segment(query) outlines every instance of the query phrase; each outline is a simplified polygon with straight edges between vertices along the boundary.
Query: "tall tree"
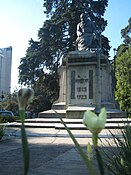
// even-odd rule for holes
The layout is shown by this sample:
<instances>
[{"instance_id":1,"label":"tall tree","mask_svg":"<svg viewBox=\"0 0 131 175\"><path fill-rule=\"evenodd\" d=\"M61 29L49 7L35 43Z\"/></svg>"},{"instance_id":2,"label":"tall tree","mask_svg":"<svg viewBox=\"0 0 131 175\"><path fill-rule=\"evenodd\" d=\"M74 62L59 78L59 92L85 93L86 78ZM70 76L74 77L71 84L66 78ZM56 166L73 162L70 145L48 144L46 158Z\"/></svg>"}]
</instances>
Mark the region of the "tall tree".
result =
<instances>
[{"instance_id":1,"label":"tall tree","mask_svg":"<svg viewBox=\"0 0 131 175\"><path fill-rule=\"evenodd\" d=\"M83 0L79 1L75 0L61 0L63 1L51 0L53 1L44 0L45 13L52 19L53 19L52 22L53 25L53 20L57 28L58 23L59 24L58 28L61 27L61 31L59 36L61 36L59 41L61 42L59 43L65 43L64 48L64 53L60 46L59 47L64 55L65 51L66 51L67 54L68 51L75 50L76 32L77 25L80 21L80 14L84 12L84 13L88 13L90 17L95 24L97 31L101 32L102 33L104 31L107 24L107 21L103 19L104 13L108 4L108 0L100 0L96 1L90 0ZM108 53L110 49L108 38L107 38L104 36L102 36L102 48L104 53L108 55ZM65 46L66 44L66 48Z\"/></svg>"},{"instance_id":2,"label":"tall tree","mask_svg":"<svg viewBox=\"0 0 131 175\"><path fill-rule=\"evenodd\" d=\"M20 84L29 85L27 86L33 85L35 81L39 76L39 72L41 71L41 66L40 68L41 64L40 65L41 61L40 59L41 59L39 52L39 42L33 41L33 40L32 38L29 42L29 46L26 53L26 57L22 58L21 57L19 68L18 66L19 72L19 82Z\"/></svg>"},{"instance_id":3,"label":"tall tree","mask_svg":"<svg viewBox=\"0 0 131 175\"><path fill-rule=\"evenodd\" d=\"M41 82L45 86L46 79L52 82L52 77L55 77L55 84L57 88L55 94L58 94L58 79L57 70L63 57L70 51L76 50L76 31L77 25L80 21L80 14L84 12L89 13L90 17L95 24L98 31L102 33L105 29L107 22L104 18L104 13L108 4L108 0L100 0L96 1L92 0L60 0L62 1L54 0L43 0L44 4L43 5L48 18L47 19L39 30L38 33L39 40L37 41L30 40L28 49L25 57L21 59L19 70L19 83L31 86L37 89L37 84ZM108 38L102 35L102 49L104 53L108 55L110 48ZM54 95L54 91L49 93L47 93L46 98L48 98L50 93ZM53 91L52 90L48 83L48 91ZM53 95L51 102L57 98ZM41 79L42 75L44 78L43 82Z\"/></svg>"},{"instance_id":4,"label":"tall tree","mask_svg":"<svg viewBox=\"0 0 131 175\"><path fill-rule=\"evenodd\" d=\"M108 4L108 0L100 0L96 1L90 0L83 0L79 1L73 0L63 0L59 1L55 0L50 1L48 0L44 0L44 4L45 12L49 17L49 19L45 21L43 27L39 29L38 34L39 38L38 42L31 40L29 42L29 46L27 50L26 57L21 59L19 70L19 82L26 84L32 84L40 73L42 71L46 69L56 73L60 63L60 61L65 55L69 51L75 50L76 46L75 47L76 35L76 29L77 25L80 20L80 14L84 12L89 13L90 17L95 24L98 31L103 32L107 24L107 22L103 17L105 11ZM108 55L110 48L108 39L102 35L102 49L104 53Z\"/></svg>"},{"instance_id":5,"label":"tall tree","mask_svg":"<svg viewBox=\"0 0 131 175\"><path fill-rule=\"evenodd\" d=\"M121 36L123 39L123 43L118 47L117 52L117 56L121 56L131 45L131 16L128 21L128 25L124 28L121 30Z\"/></svg>"},{"instance_id":6,"label":"tall tree","mask_svg":"<svg viewBox=\"0 0 131 175\"><path fill-rule=\"evenodd\" d=\"M130 23L123 29L121 31L122 38L124 39L123 41L124 43L119 46L117 50L116 65L116 92L115 94L116 98L118 101L122 110L131 113L131 36L130 38L131 30L131 17L128 22Z\"/></svg>"},{"instance_id":7,"label":"tall tree","mask_svg":"<svg viewBox=\"0 0 131 175\"><path fill-rule=\"evenodd\" d=\"M131 35L130 37L131 31L131 16L128 21L128 25L123 29L121 31L121 35L123 39L124 37L124 43L128 46L130 46L131 44Z\"/></svg>"},{"instance_id":8,"label":"tall tree","mask_svg":"<svg viewBox=\"0 0 131 175\"><path fill-rule=\"evenodd\" d=\"M89 14L90 17L95 24L96 26L97 31L102 33L105 29L107 22L103 17L105 11L108 4L108 0L100 0L96 1L90 0L83 0L79 1L73 0L64 0L60 1L54 0L50 1L48 0L44 0L44 4L45 12L47 15L49 19L44 22L43 27L39 29L38 33L40 46L39 51L42 58L42 63L46 68L47 69L52 71L52 73L56 73L60 63L60 60L70 51L76 50L76 37L77 39L76 32L77 25L80 21L80 14L84 12ZM110 49L109 42L108 38L102 35L101 37L102 45L102 50L104 54L108 55L108 53Z\"/></svg>"}]
</instances>

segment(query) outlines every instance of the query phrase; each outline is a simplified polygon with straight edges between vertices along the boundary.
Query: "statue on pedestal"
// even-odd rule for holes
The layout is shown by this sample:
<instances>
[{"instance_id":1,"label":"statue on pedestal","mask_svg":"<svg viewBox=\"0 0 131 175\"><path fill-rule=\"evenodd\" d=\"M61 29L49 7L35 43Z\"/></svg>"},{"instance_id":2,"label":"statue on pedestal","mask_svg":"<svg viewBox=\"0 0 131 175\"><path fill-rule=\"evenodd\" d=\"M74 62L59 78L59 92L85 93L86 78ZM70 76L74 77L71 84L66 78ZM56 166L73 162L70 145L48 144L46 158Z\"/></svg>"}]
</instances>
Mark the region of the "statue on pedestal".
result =
<instances>
[{"instance_id":1,"label":"statue on pedestal","mask_svg":"<svg viewBox=\"0 0 131 175\"><path fill-rule=\"evenodd\" d=\"M78 22L77 29L77 36L76 43L78 50L88 50L92 49L97 48L98 43L98 39L95 25L94 24L89 17L88 14L82 13L80 16L81 21L80 22L79 24Z\"/></svg>"}]
</instances>

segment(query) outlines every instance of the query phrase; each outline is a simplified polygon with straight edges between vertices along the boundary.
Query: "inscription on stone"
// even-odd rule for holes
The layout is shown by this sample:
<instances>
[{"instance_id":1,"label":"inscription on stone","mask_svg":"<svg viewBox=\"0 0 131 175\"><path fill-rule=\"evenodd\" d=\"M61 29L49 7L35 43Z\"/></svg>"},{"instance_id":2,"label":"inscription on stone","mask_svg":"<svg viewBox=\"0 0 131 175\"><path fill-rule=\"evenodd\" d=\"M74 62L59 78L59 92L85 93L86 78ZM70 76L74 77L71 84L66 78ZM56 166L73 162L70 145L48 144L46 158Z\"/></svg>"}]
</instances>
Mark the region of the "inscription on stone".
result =
<instances>
[{"instance_id":1,"label":"inscription on stone","mask_svg":"<svg viewBox=\"0 0 131 175\"><path fill-rule=\"evenodd\" d=\"M87 87L77 87L77 92L87 92Z\"/></svg>"},{"instance_id":2,"label":"inscription on stone","mask_svg":"<svg viewBox=\"0 0 131 175\"><path fill-rule=\"evenodd\" d=\"M89 70L89 99L93 99L93 70Z\"/></svg>"},{"instance_id":3,"label":"inscription on stone","mask_svg":"<svg viewBox=\"0 0 131 175\"><path fill-rule=\"evenodd\" d=\"M93 70L89 70L86 72L81 71L81 73L79 70L79 74L76 70L71 70L71 86L70 91L71 89L70 93L71 97L69 97L73 100L75 99L82 100L93 99Z\"/></svg>"},{"instance_id":4,"label":"inscription on stone","mask_svg":"<svg viewBox=\"0 0 131 175\"><path fill-rule=\"evenodd\" d=\"M75 82L78 83L84 83L88 82L88 79L81 78L79 79L75 79Z\"/></svg>"},{"instance_id":5,"label":"inscription on stone","mask_svg":"<svg viewBox=\"0 0 131 175\"><path fill-rule=\"evenodd\" d=\"M87 99L87 95L77 95L77 99Z\"/></svg>"},{"instance_id":6,"label":"inscription on stone","mask_svg":"<svg viewBox=\"0 0 131 175\"><path fill-rule=\"evenodd\" d=\"M80 77L76 79L75 80L75 81L77 89L77 97L76 98L80 100L86 100L87 98L87 89L88 77L87 79L85 75L84 78L79 75L76 77Z\"/></svg>"},{"instance_id":7,"label":"inscription on stone","mask_svg":"<svg viewBox=\"0 0 131 175\"><path fill-rule=\"evenodd\" d=\"M75 99L75 71L73 69L71 72L71 99Z\"/></svg>"}]
</instances>

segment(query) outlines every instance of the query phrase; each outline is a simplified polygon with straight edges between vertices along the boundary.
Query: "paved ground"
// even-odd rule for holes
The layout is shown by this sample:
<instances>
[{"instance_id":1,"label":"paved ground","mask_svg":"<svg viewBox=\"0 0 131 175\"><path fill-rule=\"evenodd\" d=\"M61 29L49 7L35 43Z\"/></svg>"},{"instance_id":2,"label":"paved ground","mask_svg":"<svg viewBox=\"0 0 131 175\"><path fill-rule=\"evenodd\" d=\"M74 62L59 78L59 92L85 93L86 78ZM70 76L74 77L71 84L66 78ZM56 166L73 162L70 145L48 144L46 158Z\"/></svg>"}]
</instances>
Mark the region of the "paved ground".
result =
<instances>
[{"instance_id":1,"label":"paved ground","mask_svg":"<svg viewBox=\"0 0 131 175\"><path fill-rule=\"evenodd\" d=\"M50 175L87 175L88 173L83 161L75 148L73 143L72 141L65 130L46 129L42 128L27 128L28 142L29 142L30 150L30 166L29 175L45 175L43 174ZM17 128L7 128L6 131L6 135L0 142L0 175L23 175L23 171L22 150L21 145L20 130ZM91 142L91 135L89 131L83 130L75 130L71 132L73 132L78 141L84 149L85 149L88 142ZM104 144L107 136L107 132L105 130L101 133L101 137L104 141Z\"/></svg>"}]
</instances>

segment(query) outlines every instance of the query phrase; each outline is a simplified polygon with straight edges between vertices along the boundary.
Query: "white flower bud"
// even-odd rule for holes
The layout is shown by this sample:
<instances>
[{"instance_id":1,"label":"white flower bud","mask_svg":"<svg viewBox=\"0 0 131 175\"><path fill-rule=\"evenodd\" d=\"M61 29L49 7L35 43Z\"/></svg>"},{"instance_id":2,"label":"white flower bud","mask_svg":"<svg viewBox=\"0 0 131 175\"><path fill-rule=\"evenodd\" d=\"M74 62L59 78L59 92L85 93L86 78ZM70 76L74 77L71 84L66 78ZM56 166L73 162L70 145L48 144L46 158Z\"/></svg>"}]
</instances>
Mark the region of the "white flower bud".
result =
<instances>
[{"instance_id":1,"label":"white flower bud","mask_svg":"<svg viewBox=\"0 0 131 175\"><path fill-rule=\"evenodd\" d=\"M34 96L34 90L30 88L22 88L24 89L20 89L18 92L18 100L19 110L25 110L26 105L30 102L31 102Z\"/></svg>"},{"instance_id":2,"label":"white flower bud","mask_svg":"<svg viewBox=\"0 0 131 175\"><path fill-rule=\"evenodd\" d=\"M90 111L86 111L84 114L83 120L83 124L88 128L86 129L89 129L91 133L95 134L99 134L101 131L101 130L105 128L106 118L107 118L106 109L104 108L102 108L100 113L98 117L94 112Z\"/></svg>"}]
</instances>

